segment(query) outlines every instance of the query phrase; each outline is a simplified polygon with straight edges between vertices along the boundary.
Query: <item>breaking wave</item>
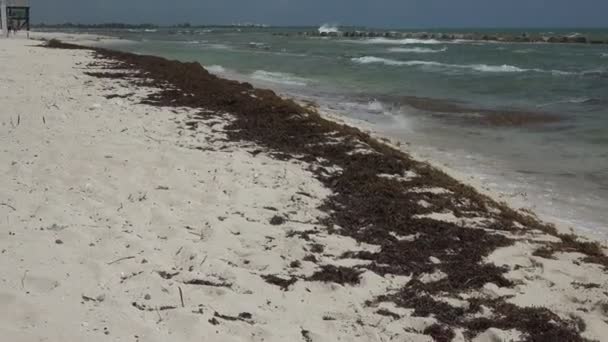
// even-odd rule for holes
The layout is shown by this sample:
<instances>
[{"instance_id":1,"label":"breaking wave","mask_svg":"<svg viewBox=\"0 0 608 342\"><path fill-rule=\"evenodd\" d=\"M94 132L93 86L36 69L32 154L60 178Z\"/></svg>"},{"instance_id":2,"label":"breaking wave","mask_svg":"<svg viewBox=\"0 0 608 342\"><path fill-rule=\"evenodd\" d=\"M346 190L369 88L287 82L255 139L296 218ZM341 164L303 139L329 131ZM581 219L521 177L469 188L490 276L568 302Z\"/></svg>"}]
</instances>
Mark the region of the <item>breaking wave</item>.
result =
<instances>
[{"instance_id":1,"label":"breaking wave","mask_svg":"<svg viewBox=\"0 0 608 342\"><path fill-rule=\"evenodd\" d=\"M513 50L513 53L522 54L528 54L537 52L537 50L533 49L519 49L517 50Z\"/></svg>"},{"instance_id":2,"label":"breaking wave","mask_svg":"<svg viewBox=\"0 0 608 342\"><path fill-rule=\"evenodd\" d=\"M318 32L322 34L325 33L327 34L332 33L336 33L340 32L338 26L336 25L327 24L323 24L322 26L318 28Z\"/></svg>"},{"instance_id":3,"label":"breaking wave","mask_svg":"<svg viewBox=\"0 0 608 342\"><path fill-rule=\"evenodd\" d=\"M226 69L223 67L219 65L212 65L208 66L205 66L205 69L211 73L215 74L224 73L226 72Z\"/></svg>"},{"instance_id":4,"label":"breaking wave","mask_svg":"<svg viewBox=\"0 0 608 342\"><path fill-rule=\"evenodd\" d=\"M343 40L346 42L365 44L374 44L397 45L409 45L416 44L429 45L441 44L445 43L434 39L416 39L412 38L402 39L396 39L384 38L380 37L378 38L374 38L359 40Z\"/></svg>"},{"instance_id":5,"label":"breaking wave","mask_svg":"<svg viewBox=\"0 0 608 342\"><path fill-rule=\"evenodd\" d=\"M251 78L260 81L280 84L292 86L298 86L302 87L307 85L310 80L292 75L287 73L276 72L272 72L263 70L257 70L251 74Z\"/></svg>"},{"instance_id":6,"label":"breaking wave","mask_svg":"<svg viewBox=\"0 0 608 342\"><path fill-rule=\"evenodd\" d=\"M391 52L400 53L424 53L422 54L431 53L437 53L446 52L449 48L445 47L441 49L435 49L419 47L414 47L412 48L389 48L390 53Z\"/></svg>"},{"instance_id":7,"label":"breaking wave","mask_svg":"<svg viewBox=\"0 0 608 342\"><path fill-rule=\"evenodd\" d=\"M364 56L366 57L352 58L352 61L359 64L382 64L390 66L419 66L436 67L442 69L447 69L470 70L488 73L514 73L531 72L550 73L556 75L570 75L573 73L556 70L526 69L510 65L497 65L475 64L468 65L450 64L443 63L432 61L420 61L418 60L402 61L370 56Z\"/></svg>"},{"instance_id":8,"label":"breaking wave","mask_svg":"<svg viewBox=\"0 0 608 342\"><path fill-rule=\"evenodd\" d=\"M384 105L379 101L378 100L374 100L367 103L367 109L371 112L381 113L385 111Z\"/></svg>"},{"instance_id":9,"label":"breaking wave","mask_svg":"<svg viewBox=\"0 0 608 342\"><path fill-rule=\"evenodd\" d=\"M571 98L563 100L546 103L537 105L538 108L546 107L558 104L570 103L571 104L591 104L591 105L600 103L602 102L601 100L596 98L583 97L579 97L577 98Z\"/></svg>"}]
</instances>

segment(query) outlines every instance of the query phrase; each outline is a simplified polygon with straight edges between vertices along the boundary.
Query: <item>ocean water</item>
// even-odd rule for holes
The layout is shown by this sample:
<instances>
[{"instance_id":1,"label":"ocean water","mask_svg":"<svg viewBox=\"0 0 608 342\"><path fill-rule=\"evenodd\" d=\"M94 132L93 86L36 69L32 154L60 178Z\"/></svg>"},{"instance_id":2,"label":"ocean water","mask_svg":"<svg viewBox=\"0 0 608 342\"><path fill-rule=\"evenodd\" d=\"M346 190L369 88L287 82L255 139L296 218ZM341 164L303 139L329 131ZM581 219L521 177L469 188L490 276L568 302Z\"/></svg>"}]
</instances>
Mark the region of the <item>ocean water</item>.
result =
<instances>
[{"instance_id":1,"label":"ocean water","mask_svg":"<svg viewBox=\"0 0 608 342\"><path fill-rule=\"evenodd\" d=\"M311 31L317 28L208 28L185 30L171 29L101 32L131 40L112 44L107 47L143 54L151 54L187 61L197 61L218 75L251 82L297 98L316 102L325 110L365 122L381 133L408 143L416 154L435 160L465 175L471 175L488 187L503 193L514 202L532 208L543 218L585 234L604 239L608 238L608 45L527 44L373 38L327 38L298 36L297 31ZM608 30L593 30L590 35L608 37ZM336 28L325 24L322 30L332 33ZM547 30L570 35L574 30Z\"/></svg>"}]
</instances>

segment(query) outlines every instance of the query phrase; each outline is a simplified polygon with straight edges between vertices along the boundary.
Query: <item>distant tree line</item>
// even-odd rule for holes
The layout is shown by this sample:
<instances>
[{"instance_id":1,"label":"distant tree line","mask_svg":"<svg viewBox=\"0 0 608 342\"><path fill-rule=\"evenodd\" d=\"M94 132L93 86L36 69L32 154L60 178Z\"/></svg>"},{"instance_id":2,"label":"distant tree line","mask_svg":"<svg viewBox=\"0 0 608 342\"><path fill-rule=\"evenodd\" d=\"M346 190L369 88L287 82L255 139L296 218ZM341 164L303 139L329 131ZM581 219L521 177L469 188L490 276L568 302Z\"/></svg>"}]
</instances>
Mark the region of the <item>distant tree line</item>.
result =
<instances>
[{"instance_id":1,"label":"distant tree line","mask_svg":"<svg viewBox=\"0 0 608 342\"><path fill-rule=\"evenodd\" d=\"M67 22L68 23L54 24L48 24L42 23L34 24L33 27L42 28L66 28L89 29L103 28L118 29L147 29L158 28L158 26L153 24L136 24L114 23L88 24L75 23Z\"/></svg>"},{"instance_id":2,"label":"distant tree line","mask_svg":"<svg viewBox=\"0 0 608 342\"><path fill-rule=\"evenodd\" d=\"M110 23L92 24L88 24L66 22L66 23L54 24L38 23L31 26L38 28L64 28L87 29L153 29L162 27L158 25L145 23L143 24ZM267 25L249 24L216 25L195 25L185 22L164 27L177 28L194 28L217 27L267 27Z\"/></svg>"}]
</instances>

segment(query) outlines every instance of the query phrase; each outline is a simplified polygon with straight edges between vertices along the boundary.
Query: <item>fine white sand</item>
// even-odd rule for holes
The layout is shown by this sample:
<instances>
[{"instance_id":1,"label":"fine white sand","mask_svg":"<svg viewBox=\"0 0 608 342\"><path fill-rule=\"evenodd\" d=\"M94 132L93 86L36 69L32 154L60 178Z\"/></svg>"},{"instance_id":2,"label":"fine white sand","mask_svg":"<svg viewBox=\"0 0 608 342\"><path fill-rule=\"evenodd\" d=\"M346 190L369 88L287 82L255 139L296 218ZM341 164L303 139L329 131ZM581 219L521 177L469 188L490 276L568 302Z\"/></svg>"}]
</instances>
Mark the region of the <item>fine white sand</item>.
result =
<instances>
[{"instance_id":1,"label":"fine white sand","mask_svg":"<svg viewBox=\"0 0 608 342\"><path fill-rule=\"evenodd\" d=\"M338 259L344 251L377 249L321 230L308 241L288 233L322 228L314 223L324 214L316 209L330 193L306 171L306 164L273 160L263 153L253 156L254 147L223 141L222 127L231 119L228 114L199 126L196 133L185 129L185 122L196 112L186 109L164 109L135 103L138 96L144 96L151 89L134 89L115 81L97 79L83 74L92 60L91 52L43 49L31 40L0 39L0 168L4 177L0 178L0 334L5 341L391 341L430 341L420 332L436 321L432 318L411 317L412 312L385 304L367 307L366 301L404 285L409 277L382 277L367 271L358 287L299 280L286 291L263 280L264 275L308 277L319 267L301 259L310 254L313 244L322 244L325 251L317 254L318 264L355 265L366 261ZM500 265L521 265L508 276L520 285L510 290L491 284L472 296L514 296L510 301L523 306L545 305L563 318L580 317L587 325L584 337L601 340L608 336L608 276L598 265L576 264L577 254L559 254L556 261L531 256L537 241L551 238L540 234L515 237L521 242L495 252L486 260ZM491 330L478 337L478 341L516 340L519 332ZM275 214L288 218L283 225L268 224ZM400 315L399 319L377 314L380 307ZM104 98L108 95L135 93L135 98ZM572 284L596 283L601 287L586 289ZM445 213L438 213L438 219L452 219ZM300 267L289 266L295 260L302 262Z\"/></svg>"}]
</instances>

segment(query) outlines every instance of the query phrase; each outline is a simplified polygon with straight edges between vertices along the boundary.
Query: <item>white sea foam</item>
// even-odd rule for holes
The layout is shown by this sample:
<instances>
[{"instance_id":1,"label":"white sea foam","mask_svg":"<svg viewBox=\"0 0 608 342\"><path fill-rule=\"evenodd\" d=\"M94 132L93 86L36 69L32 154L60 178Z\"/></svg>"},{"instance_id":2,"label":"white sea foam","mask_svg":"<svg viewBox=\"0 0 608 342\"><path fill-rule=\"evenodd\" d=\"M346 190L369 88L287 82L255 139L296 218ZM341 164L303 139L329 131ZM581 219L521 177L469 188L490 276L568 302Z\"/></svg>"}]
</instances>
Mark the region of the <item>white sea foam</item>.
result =
<instances>
[{"instance_id":1,"label":"white sea foam","mask_svg":"<svg viewBox=\"0 0 608 342\"><path fill-rule=\"evenodd\" d=\"M222 50L231 49L231 47L225 44L217 43L210 43L209 41L203 40L192 40L190 41L186 41L182 43L187 44L196 45L200 45L203 47L214 49L218 49Z\"/></svg>"},{"instance_id":2,"label":"white sea foam","mask_svg":"<svg viewBox=\"0 0 608 342\"><path fill-rule=\"evenodd\" d=\"M204 44L204 46L209 48L223 50L230 49L231 47L227 45L218 43L212 43L210 44Z\"/></svg>"},{"instance_id":3,"label":"white sea foam","mask_svg":"<svg viewBox=\"0 0 608 342\"><path fill-rule=\"evenodd\" d=\"M291 74L278 72L273 72L262 70L258 70L251 74L251 78L260 81L281 84L292 86L306 86L310 80L305 78L298 77Z\"/></svg>"},{"instance_id":4,"label":"white sea foam","mask_svg":"<svg viewBox=\"0 0 608 342\"><path fill-rule=\"evenodd\" d=\"M476 65L467 66L467 65L462 66L458 66L466 68L469 67L473 69L474 70L484 72L522 72L529 71L528 69L524 69L509 65L504 65L494 66L482 64L478 64Z\"/></svg>"},{"instance_id":5,"label":"white sea foam","mask_svg":"<svg viewBox=\"0 0 608 342\"><path fill-rule=\"evenodd\" d=\"M441 49L435 49L419 47L415 47L411 48L391 48L387 49L391 52L400 53L420 53L424 54L429 53L439 53L447 51L448 49L449 48L445 47Z\"/></svg>"},{"instance_id":6,"label":"white sea foam","mask_svg":"<svg viewBox=\"0 0 608 342\"><path fill-rule=\"evenodd\" d=\"M380 37L378 38L374 38L358 40L343 40L343 42L355 43L364 44L373 44L396 45L410 45L414 44L429 45L433 45L446 43L433 39L416 39L412 38L402 39L393 39Z\"/></svg>"},{"instance_id":7,"label":"white sea foam","mask_svg":"<svg viewBox=\"0 0 608 342\"><path fill-rule=\"evenodd\" d=\"M595 101L595 99L586 97L580 97L576 98L571 98L563 100L546 103L537 105L538 108L546 107L558 104L570 103L575 104L583 104Z\"/></svg>"},{"instance_id":8,"label":"white sea foam","mask_svg":"<svg viewBox=\"0 0 608 342\"><path fill-rule=\"evenodd\" d=\"M323 24L322 26L318 28L319 33L323 34L324 33L328 34L331 33L336 33L340 32L338 27L337 25L327 24Z\"/></svg>"},{"instance_id":9,"label":"white sea foam","mask_svg":"<svg viewBox=\"0 0 608 342\"><path fill-rule=\"evenodd\" d=\"M220 65L211 65L209 66L205 66L205 69L211 73L216 74L225 73L226 71L226 69Z\"/></svg>"},{"instance_id":10,"label":"white sea foam","mask_svg":"<svg viewBox=\"0 0 608 342\"><path fill-rule=\"evenodd\" d=\"M522 54L536 53L535 52L537 51L534 49L520 49L516 50L513 50L513 53Z\"/></svg>"},{"instance_id":11,"label":"white sea foam","mask_svg":"<svg viewBox=\"0 0 608 342\"><path fill-rule=\"evenodd\" d=\"M383 58L371 56L363 56L365 57L353 58L352 57L352 61L356 63L363 64L383 64L393 66L397 66L408 65L407 62L394 60Z\"/></svg>"},{"instance_id":12,"label":"white sea foam","mask_svg":"<svg viewBox=\"0 0 608 342\"><path fill-rule=\"evenodd\" d=\"M608 53L602 53L601 52L600 57L604 58L608 58Z\"/></svg>"},{"instance_id":13,"label":"white sea foam","mask_svg":"<svg viewBox=\"0 0 608 342\"><path fill-rule=\"evenodd\" d=\"M382 64L390 66L412 66L435 67L439 69L449 69L470 70L487 73L516 73L529 72L550 73L556 75L570 75L573 73L557 70L525 69L510 65L497 65L475 64L468 65L450 64L431 61L424 61L416 60L402 61L370 56L364 56L366 57L353 58L352 61L359 64Z\"/></svg>"},{"instance_id":14,"label":"white sea foam","mask_svg":"<svg viewBox=\"0 0 608 342\"><path fill-rule=\"evenodd\" d=\"M367 109L371 112L381 113L385 111L384 105L379 101L375 100L371 101L370 101L367 106Z\"/></svg>"}]
</instances>

